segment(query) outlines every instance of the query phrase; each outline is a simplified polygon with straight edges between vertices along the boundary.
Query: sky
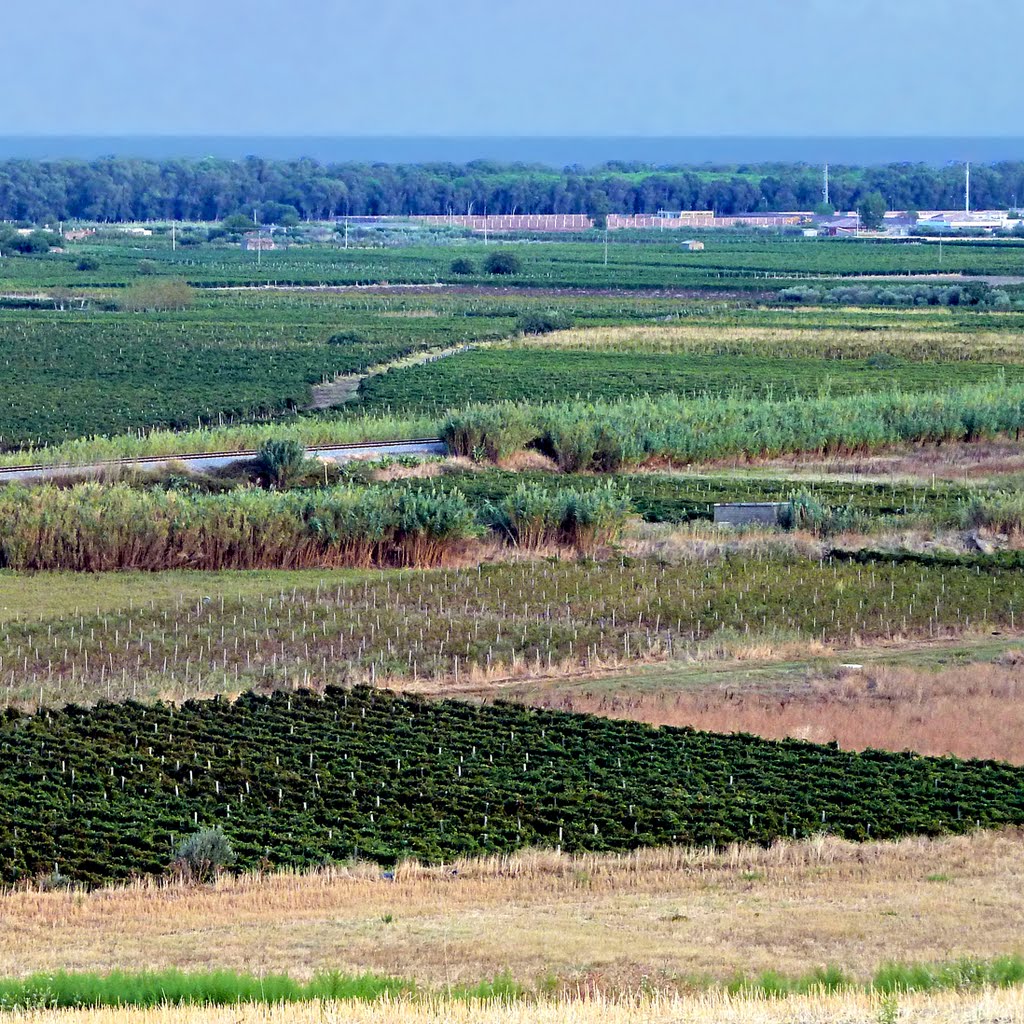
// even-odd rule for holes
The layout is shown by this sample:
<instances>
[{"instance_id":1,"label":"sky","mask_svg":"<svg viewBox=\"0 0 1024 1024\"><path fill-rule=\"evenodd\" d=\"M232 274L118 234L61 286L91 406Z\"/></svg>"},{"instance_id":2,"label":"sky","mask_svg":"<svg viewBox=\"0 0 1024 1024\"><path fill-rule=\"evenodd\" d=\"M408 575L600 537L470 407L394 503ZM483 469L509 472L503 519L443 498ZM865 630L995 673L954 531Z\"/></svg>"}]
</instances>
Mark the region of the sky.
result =
<instances>
[{"instance_id":1,"label":"sky","mask_svg":"<svg viewBox=\"0 0 1024 1024\"><path fill-rule=\"evenodd\" d=\"M1024 136L1020 117L1022 0L615 0L102 0L6 0L3 12L4 51L18 56L19 72L8 75L0 94L0 135L758 135L838 136L879 135Z\"/></svg>"}]
</instances>

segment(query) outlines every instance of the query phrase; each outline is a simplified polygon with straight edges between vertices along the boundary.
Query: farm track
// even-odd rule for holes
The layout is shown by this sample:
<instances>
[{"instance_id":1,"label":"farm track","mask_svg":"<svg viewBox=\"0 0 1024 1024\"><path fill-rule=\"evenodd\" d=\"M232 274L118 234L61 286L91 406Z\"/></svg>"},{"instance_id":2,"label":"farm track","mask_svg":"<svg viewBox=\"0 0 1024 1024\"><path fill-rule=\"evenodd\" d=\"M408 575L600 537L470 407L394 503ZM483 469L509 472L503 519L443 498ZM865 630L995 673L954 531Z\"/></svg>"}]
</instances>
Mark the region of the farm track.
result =
<instances>
[{"instance_id":1,"label":"farm track","mask_svg":"<svg viewBox=\"0 0 1024 1024\"><path fill-rule=\"evenodd\" d=\"M340 375L329 382L312 386L312 398L307 410L322 410L346 404L356 399L361 385L368 378L384 374L394 369L400 369L427 364L463 353L478 347L480 343L469 343L440 349L436 348L410 354L388 362L369 367L362 373Z\"/></svg>"}]
</instances>

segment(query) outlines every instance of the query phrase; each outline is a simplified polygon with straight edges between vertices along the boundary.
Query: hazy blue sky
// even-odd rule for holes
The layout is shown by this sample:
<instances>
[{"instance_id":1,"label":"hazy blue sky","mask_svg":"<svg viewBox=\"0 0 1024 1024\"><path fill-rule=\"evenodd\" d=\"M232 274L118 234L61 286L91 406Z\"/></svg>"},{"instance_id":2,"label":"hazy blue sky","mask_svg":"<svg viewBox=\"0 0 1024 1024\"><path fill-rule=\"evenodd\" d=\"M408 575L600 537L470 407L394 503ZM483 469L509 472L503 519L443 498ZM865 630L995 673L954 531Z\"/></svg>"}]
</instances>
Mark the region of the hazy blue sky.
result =
<instances>
[{"instance_id":1,"label":"hazy blue sky","mask_svg":"<svg viewBox=\"0 0 1024 1024\"><path fill-rule=\"evenodd\" d=\"M2 15L4 50L19 65L0 89L0 134L489 134L1022 135L1021 0L432 0L7 0Z\"/></svg>"}]
</instances>

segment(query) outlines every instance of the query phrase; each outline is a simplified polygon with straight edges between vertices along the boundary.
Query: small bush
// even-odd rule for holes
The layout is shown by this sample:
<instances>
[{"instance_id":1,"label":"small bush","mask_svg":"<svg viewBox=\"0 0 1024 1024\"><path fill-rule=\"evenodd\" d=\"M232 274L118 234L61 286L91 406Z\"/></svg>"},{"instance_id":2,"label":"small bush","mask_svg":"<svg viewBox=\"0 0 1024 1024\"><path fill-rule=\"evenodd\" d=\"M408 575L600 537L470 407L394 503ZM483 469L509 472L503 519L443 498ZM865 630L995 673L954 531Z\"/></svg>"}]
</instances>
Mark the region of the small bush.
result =
<instances>
[{"instance_id":1,"label":"small bush","mask_svg":"<svg viewBox=\"0 0 1024 1024\"><path fill-rule=\"evenodd\" d=\"M472 275L476 273L476 267L472 260L465 257L461 257L456 259L451 263L450 268L451 272L456 275L464 276Z\"/></svg>"},{"instance_id":2,"label":"small bush","mask_svg":"<svg viewBox=\"0 0 1024 1024\"><path fill-rule=\"evenodd\" d=\"M94 271L99 269L101 265L99 259L93 256L83 256L76 262L76 269L79 271Z\"/></svg>"},{"instance_id":3,"label":"small bush","mask_svg":"<svg viewBox=\"0 0 1024 1024\"><path fill-rule=\"evenodd\" d=\"M521 272L522 267L520 259L515 253L504 251L490 253L484 262L484 268L487 273L493 275L515 275Z\"/></svg>"},{"instance_id":4,"label":"small bush","mask_svg":"<svg viewBox=\"0 0 1024 1024\"><path fill-rule=\"evenodd\" d=\"M365 345L370 343L369 339L364 335L355 331L344 331L333 334L327 339L327 343L331 345Z\"/></svg>"},{"instance_id":5,"label":"small bush","mask_svg":"<svg viewBox=\"0 0 1024 1024\"><path fill-rule=\"evenodd\" d=\"M185 878L202 883L209 881L234 862L235 856L229 839L220 828L207 828L196 833L184 840L176 850L173 868Z\"/></svg>"},{"instance_id":6,"label":"small bush","mask_svg":"<svg viewBox=\"0 0 1024 1024\"><path fill-rule=\"evenodd\" d=\"M793 497L788 504L780 510L779 523L786 530L804 530L820 536L828 536L855 528L861 523L856 511L848 507L831 508L823 505L807 492L801 492Z\"/></svg>"},{"instance_id":7,"label":"small bush","mask_svg":"<svg viewBox=\"0 0 1024 1024\"><path fill-rule=\"evenodd\" d=\"M984 528L1010 535L1017 535L1024 531L1024 493L1017 491L1008 491L985 495L974 495L963 509L961 516L961 526L967 529Z\"/></svg>"},{"instance_id":8,"label":"small bush","mask_svg":"<svg viewBox=\"0 0 1024 1024\"><path fill-rule=\"evenodd\" d=\"M871 369L890 370L898 367L898 359L887 353L876 353L866 359L866 365Z\"/></svg>"},{"instance_id":9,"label":"small bush","mask_svg":"<svg viewBox=\"0 0 1024 1024\"><path fill-rule=\"evenodd\" d=\"M517 321L517 328L522 334L533 335L540 335L556 331L570 329L573 325L572 317L563 313L551 311L546 312L536 311L521 314Z\"/></svg>"}]
</instances>

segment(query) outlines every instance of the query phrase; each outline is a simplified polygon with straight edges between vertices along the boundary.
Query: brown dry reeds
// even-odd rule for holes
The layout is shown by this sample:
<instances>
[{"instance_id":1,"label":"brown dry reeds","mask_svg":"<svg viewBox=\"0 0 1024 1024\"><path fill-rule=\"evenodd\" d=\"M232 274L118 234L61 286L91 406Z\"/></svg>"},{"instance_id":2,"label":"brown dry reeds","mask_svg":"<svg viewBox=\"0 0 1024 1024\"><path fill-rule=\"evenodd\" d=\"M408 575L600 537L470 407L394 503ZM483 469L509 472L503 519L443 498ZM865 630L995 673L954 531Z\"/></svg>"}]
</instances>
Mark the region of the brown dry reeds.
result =
<instances>
[{"instance_id":1,"label":"brown dry reeds","mask_svg":"<svg viewBox=\"0 0 1024 1024\"><path fill-rule=\"evenodd\" d=\"M966 758L992 758L1024 765L1024 664L975 663L938 670L884 666L809 676L802 682L770 685L719 684L652 693L588 693L577 688L571 693L537 698L545 705L656 724L691 727L718 732L745 732L776 739L790 737L821 743L836 742L845 749L913 750L928 755L952 754Z\"/></svg>"}]
</instances>

